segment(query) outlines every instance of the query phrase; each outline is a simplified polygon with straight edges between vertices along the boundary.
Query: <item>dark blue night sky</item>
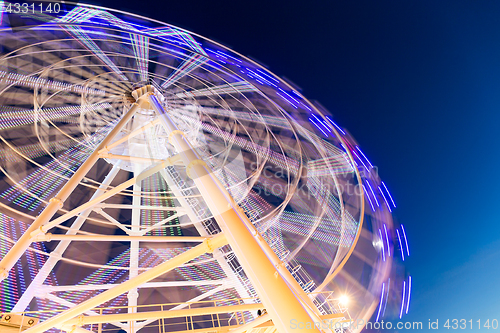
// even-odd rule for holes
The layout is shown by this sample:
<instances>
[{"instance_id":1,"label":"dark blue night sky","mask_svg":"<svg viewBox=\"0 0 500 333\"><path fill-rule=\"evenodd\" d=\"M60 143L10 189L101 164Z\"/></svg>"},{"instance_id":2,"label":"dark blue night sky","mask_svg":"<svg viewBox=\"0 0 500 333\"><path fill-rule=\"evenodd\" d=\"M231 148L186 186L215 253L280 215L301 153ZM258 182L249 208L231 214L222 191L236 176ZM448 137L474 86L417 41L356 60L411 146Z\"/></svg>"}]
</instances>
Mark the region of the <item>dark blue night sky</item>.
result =
<instances>
[{"instance_id":1,"label":"dark blue night sky","mask_svg":"<svg viewBox=\"0 0 500 333\"><path fill-rule=\"evenodd\" d=\"M378 166L382 178L391 190L397 205L395 219L406 226L412 255L406 266L413 279L412 303L407 321L422 321L426 329L429 318L434 321L439 318L441 327L447 318L473 320L500 319L500 228L498 187L500 119L500 1L285 1L161 1L107 1L93 3L113 8L126 10L173 24L218 41L266 65L279 76L285 76L302 88L305 97L317 100L331 111L335 120L352 133L372 162Z\"/></svg>"}]
</instances>

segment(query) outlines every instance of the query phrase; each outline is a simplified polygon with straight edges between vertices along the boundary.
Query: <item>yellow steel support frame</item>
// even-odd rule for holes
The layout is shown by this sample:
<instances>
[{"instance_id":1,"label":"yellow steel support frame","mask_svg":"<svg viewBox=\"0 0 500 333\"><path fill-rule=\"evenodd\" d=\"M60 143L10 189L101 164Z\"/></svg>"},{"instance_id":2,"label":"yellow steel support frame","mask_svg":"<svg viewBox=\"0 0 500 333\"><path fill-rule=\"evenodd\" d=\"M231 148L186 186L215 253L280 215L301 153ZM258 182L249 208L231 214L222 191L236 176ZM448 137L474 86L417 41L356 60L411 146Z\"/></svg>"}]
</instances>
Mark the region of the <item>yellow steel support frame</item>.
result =
<instances>
[{"instance_id":1,"label":"yellow steel support frame","mask_svg":"<svg viewBox=\"0 0 500 333\"><path fill-rule=\"evenodd\" d=\"M302 331L306 329L291 329L291 321L315 323L315 318L311 316L292 287L288 285L282 274L289 274L288 270L283 270L276 266L268 255L274 255L273 251L269 249L264 250L263 247L268 246L266 242L260 242L256 239L262 238L242 210L194 149L163 108L153 93L147 92L148 100L160 117L161 123L167 132L170 143L177 149L177 154L181 159L186 167L187 175L192 178L214 217L225 234L230 245L261 299L274 324L280 333ZM314 327L307 332L321 332L318 328Z\"/></svg>"},{"instance_id":2,"label":"yellow steel support frame","mask_svg":"<svg viewBox=\"0 0 500 333\"><path fill-rule=\"evenodd\" d=\"M111 141L123 128L133 116L142 103L142 100L138 100L138 103L134 103L132 107L124 115L117 124L94 151L85 161L61 189L56 196L50 199L49 203L9 251L0 262L0 281L6 278L11 269L22 255L28 248L32 242L33 238L32 233L47 223L55 214L59 209L63 207L64 202L83 179L99 158L99 151L108 145Z\"/></svg>"},{"instance_id":3,"label":"yellow steel support frame","mask_svg":"<svg viewBox=\"0 0 500 333\"><path fill-rule=\"evenodd\" d=\"M94 308L107 301L127 292L132 289L138 286L154 279L187 262L194 259L203 254L212 252L216 248L221 247L227 243L224 233L217 235L210 239L208 239L201 244L190 249L165 262L150 269L110 289L79 304L74 307L63 312L25 331L25 333L41 333L54 327L61 327L66 322L88 310ZM86 318L79 318L80 321ZM135 314L125 314L128 316Z\"/></svg>"},{"instance_id":4,"label":"yellow steel support frame","mask_svg":"<svg viewBox=\"0 0 500 333\"><path fill-rule=\"evenodd\" d=\"M34 297L36 291L42 287L43 283L57 263L58 263L60 258L57 256L50 256L35 276L14 307L11 312L20 312L24 311ZM101 195L111 183L120 169L115 164L97 190L93 193L91 200ZM78 216L71 225L70 230L67 231L66 235L68 236L76 234L90 214L91 210L89 209ZM54 254L63 255L70 243L70 240L62 240L55 248L52 252Z\"/></svg>"},{"instance_id":5,"label":"yellow steel support frame","mask_svg":"<svg viewBox=\"0 0 500 333\"><path fill-rule=\"evenodd\" d=\"M245 311L255 311L263 308L263 303L251 303L249 304L243 304L227 306L205 307L200 307L185 309L174 309L158 311L153 311L137 312L133 314L125 313L91 316L80 316L67 321L61 326L62 329L67 330L78 325L82 326L87 325L145 320L152 319L152 320L187 317L192 317L212 314L235 313L241 313ZM248 331L271 320L270 314L265 314L250 322L242 325L228 326L220 326L219 329L230 329L229 333L243 333ZM323 315L319 316L317 321L313 325L321 324L319 325L330 324L339 321L345 318L345 313L334 313L336 314ZM209 332L217 329L217 327L204 329ZM268 325L274 325L272 322Z\"/></svg>"},{"instance_id":6,"label":"yellow steel support frame","mask_svg":"<svg viewBox=\"0 0 500 333\"><path fill-rule=\"evenodd\" d=\"M179 160L185 165L188 176L192 178L210 210L224 232L212 238L164 263L157 266L78 305L27 330L28 333L40 333L52 328L66 326L71 319L93 308L165 273L202 254L229 243L260 297L274 324L280 333L298 331L291 328L292 321L301 322L315 322L318 318L317 310L309 299L304 299L303 291L297 289L296 282L286 268L281 266L281 262L253 226L241 208L236 204L231 196L196 152L159 103L154 94L142 88L143 95L136 99L139 104L135 103L114 128L64 186L9 252L0 262L0 278L5 278L9 271L35 238L57 224L87 208L91 207L136 182L135 178L49 223L49 221L95 163L114 137L119 133L147 98L148 106L155 110L159 116L159 120L169 135L169 140L179 154L150 169L145 174L154 172ZM319 329L313 326L308 332L320 333Z\"/></svg>"}]
</instances>

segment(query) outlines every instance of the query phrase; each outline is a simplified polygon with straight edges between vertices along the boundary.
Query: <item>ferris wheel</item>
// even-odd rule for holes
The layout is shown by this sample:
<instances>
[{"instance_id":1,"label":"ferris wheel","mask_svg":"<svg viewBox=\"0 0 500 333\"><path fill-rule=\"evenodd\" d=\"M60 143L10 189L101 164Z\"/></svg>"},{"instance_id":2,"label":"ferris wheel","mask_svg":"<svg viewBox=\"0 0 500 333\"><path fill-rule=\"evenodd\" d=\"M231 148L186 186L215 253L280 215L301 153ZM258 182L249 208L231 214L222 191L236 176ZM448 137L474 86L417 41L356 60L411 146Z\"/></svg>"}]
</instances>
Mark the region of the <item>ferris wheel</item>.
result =
<instances>
[{"instance_id":1,"label":"ferris wheel","mask_svg":"<svg viewBox=\"0 0 500 333\"><path fill-rule=\"evenodd\" d=\"M328 332L358 332L364 327L351 326L352 319L382 318L391 299L401 300L401 314L409 312L411 277L396 286L395 256L410 256L405 227L396 227L391 219L394 200L371 163L347 131L337 126L328 112L305 98L296 88L261 65L213 41L174 26L135 15L94 6L48 3L26 10L3 1L0 70L0 138L1 142L0 225L2 323L15 324L29 332L221 332L270 331L288 332L305 329Z\"/></svg>"}]
</instances>

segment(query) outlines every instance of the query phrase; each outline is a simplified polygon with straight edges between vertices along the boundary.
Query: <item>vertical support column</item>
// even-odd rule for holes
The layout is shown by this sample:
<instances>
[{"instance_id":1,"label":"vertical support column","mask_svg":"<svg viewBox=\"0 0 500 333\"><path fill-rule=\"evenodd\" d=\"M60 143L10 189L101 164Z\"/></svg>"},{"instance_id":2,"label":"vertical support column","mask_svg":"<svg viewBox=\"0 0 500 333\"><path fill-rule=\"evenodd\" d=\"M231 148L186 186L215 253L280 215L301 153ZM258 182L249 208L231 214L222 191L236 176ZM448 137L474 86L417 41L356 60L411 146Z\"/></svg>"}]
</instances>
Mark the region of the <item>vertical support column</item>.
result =
<instances>
[{"instance_id":1,"label":"vertical support column","mask_svg":"<svg viewBox=\"0 0 500 333\"><path fill-rule=\"evenodd\" d=\"M129 279L135 278L138 274L139 254L139 241L130 241ZM132 208L131 226L131 230L133 235L138 235L141 218L141 208ZM127 295L128 301L128 313L133 313L137 312L138 290L137 288L134 288L129 291ZM134 184L133 188L133 192L132 205L135 207L140 207L142 203L141 202L141 196L137 195L142 191L142 185ZM136 330L134 322L131 322L129 332L127 333L135 333Z\"/></svg>"},{"instance_id":2,"label":"vertical support column","mask_svg":"<svg viewBox=\"0 0 500 333\"><path fill-rule=\"evenodd\" d=\"M291 323L295 322L310 323L314 321L302 304L297 296L290 287L260 245L256 238L261 237L252 225L243 211L236 203L228 192L213 174L206 164L198 155L184 136L183 132L179 130L160 104L153 93L148 93L148 100L159 116L162 123L169 135L169 141L176 149L187 169L188 176L192 178L216 220L226 236L227 240L258 293L267 311L270 315L279 333L303 331L307 329L291 329ZM312 329L306 331L318 333L321 331L313 325Z\"/></svg>"},{"instance_id":3,"label":"vertical support column","mask_svg":"<svg viewBox=\"0 0 500 333\"><path fill-rule=\"evenodd\" d=\"M147 160L154 157L148 154L148 150L145 144L141 142L142 135L145 137L147 130L138 136L129 136L128 141L128 147L130 156L142 158L142 160L133 161L133 170L134 178L138 178L141 174L148 166ZM131 220L131 231L130 235L135 236L140 236L142 197L141 198L142 186L142 180L138 180L133 186ZM138 274L140 246L140 240L134 240L130 242L129 255L129 279L135 278ZM137 312L139 293L138 288L133 288L127 292L128 309L128 313L132 314ZM141 129L143 124L153 124L152 117L138 114L134 118L134 122L131 129L133 133ZM141 328L137 326L135 321L131 321L128 326L127 333L134 333Z\"/></svg>"},{"instance_id":4,"label":"vertical support column","mask_svg":"<svg viewBox=\"0 0 500 333\"><path fill-rule=\"evenodd\" d=\"M0 281L6 278L9 272L17 261L28 248L32 241L31 233L45 224L52 218L59 209L63 207L64 202L78 185L99 158L99 151L111 142L111 141L122 129L132 117L140 106L139 104L135 103L133 105L106 137L105 137L94 151L71 177L58 193L56 197L51 198L48 205L44 209L40 215L34 220L30 226L18 240L0 262ZM138 103L142 103L141 99Z\"/></svg>"}]
</instances>

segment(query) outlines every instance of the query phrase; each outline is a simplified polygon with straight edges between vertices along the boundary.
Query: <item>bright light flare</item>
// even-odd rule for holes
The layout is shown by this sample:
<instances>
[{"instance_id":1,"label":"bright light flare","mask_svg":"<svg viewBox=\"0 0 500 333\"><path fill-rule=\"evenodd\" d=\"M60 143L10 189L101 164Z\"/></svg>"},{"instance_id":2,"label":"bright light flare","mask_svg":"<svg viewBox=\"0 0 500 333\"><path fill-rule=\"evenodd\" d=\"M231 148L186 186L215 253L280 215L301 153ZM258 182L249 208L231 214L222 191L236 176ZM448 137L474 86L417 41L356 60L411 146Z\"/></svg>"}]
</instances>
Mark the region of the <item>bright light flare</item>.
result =
<instances>
[{"instance_id":1,"label":"bright light flare","mask_svg":"<svg viewBox=\"0 0 500 333\"><path fill-rule=\"evenodd\" d=\"M339 303L343 305L347 305L349 302L349 297L345 295L342 295L339 299Z\"/></svg>"}]
</instances>

